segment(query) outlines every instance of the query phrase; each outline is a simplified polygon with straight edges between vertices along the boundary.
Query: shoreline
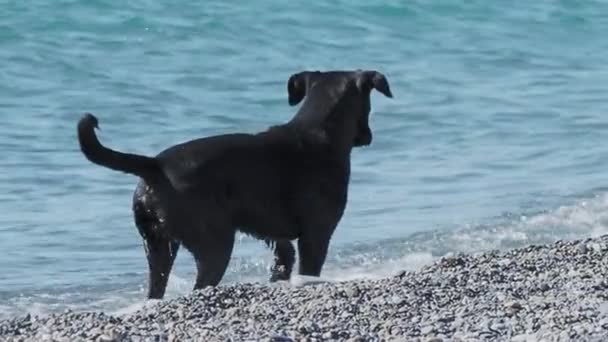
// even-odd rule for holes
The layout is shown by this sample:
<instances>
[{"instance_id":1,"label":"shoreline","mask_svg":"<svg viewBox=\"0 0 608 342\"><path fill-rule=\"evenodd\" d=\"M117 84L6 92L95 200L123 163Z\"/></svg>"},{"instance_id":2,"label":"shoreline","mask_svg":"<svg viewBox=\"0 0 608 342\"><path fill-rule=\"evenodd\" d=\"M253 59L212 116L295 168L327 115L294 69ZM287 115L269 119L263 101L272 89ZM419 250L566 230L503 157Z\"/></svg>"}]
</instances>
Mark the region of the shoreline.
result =
<instances>
[{"instance_id":1,"label":"shoreline","mask_svg":"<svg viewBox=\"0 0 608 342\"><path fill-rule=\"evenodd\" d=\"M297 286L284 283L235 284L203 289L177 298L147 304L137 311L121 315L110 315L100 312L66 312L38 317L26 315L0 321L0 341L178 341L193 340L216 341L516 341L593 341L608 340L608 234L599 237L531 246L504 251L493 251L444 257L416 271L404 271L395 276L381 279L313 283Z\"/></svg>"}]
</instances>

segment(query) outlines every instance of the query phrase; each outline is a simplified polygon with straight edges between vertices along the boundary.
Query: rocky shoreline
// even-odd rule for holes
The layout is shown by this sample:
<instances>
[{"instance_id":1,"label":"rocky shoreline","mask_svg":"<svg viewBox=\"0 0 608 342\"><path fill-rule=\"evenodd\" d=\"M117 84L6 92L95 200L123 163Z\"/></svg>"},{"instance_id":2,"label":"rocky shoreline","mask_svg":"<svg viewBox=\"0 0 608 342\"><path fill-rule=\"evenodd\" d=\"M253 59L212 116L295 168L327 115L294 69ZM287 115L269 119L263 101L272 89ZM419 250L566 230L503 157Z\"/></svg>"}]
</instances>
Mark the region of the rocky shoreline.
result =
<instances>
[{"instance_id":1,"label":"rocky shoreline","mask_svg":"<svg viewBox=\"0 0 608 342\"><path fill-rule=\"evenodd\" d=\"M241 284L207 288L189 295L149 305L135 312L122 315L98 313L67 312L40 317L22 316L0 322L0 340L5 341L542 341L608 341L608 234L597 238L573 241L559 241L553 244L527 247L504 252L493 251L471 255L457 255L443 258L415 272L403 272L391 278L333 283L316 283L300 286L285 284Z\"/></svg>"}]
</instances>

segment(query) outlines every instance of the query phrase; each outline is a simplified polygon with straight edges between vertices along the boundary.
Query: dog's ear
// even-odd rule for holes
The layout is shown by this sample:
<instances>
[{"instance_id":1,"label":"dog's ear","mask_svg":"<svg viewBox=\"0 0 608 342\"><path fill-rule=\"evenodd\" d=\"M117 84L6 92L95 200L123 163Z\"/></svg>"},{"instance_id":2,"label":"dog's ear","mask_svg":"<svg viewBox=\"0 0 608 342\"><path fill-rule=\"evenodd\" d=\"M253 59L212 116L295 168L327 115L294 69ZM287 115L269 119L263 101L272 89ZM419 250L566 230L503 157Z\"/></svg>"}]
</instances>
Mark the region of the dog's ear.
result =
<instances>
[{"instance_id":1,"label":"dog's ear","mask_svg":"<svg viewBox=\"0 0 608 342\"><path fill-rule=\"evenodd\" d=\"M294 74L289 77L287 85L288 91L288 99L289 105L294 106L301 102L306 95L307 89L309 88L312 72L308 71L304 71Z\"/></svg>"},{"instance_id":2,"label":"dog's ear","mask_svg":"<svg viewBox=\"0 0 608 342\"><path fill-rule=\"evenodd\" d=\"M362 90L372 91L370 89L376 89L387 97L392 98L393 96L391 92L389 84L386 78L382 73L375 71L365 71L360 74L357 80L357 86Z\"/></svg>"}]
</instances>

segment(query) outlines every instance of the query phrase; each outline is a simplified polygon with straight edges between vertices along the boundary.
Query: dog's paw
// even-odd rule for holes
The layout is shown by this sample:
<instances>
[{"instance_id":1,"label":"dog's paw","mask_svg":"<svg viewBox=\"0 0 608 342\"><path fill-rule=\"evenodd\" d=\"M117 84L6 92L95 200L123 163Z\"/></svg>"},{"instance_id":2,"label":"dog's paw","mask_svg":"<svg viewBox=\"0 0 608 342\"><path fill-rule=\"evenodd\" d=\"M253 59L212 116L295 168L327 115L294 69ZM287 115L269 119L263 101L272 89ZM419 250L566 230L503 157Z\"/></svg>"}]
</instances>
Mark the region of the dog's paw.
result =
<instances>
[{"instance_id":1,"label":"dog's paw","mask_svg":"<svg viewBox=\"0 0 608 342\"><path fill-rule=\"evenodd\" d=\"M272 282L283 281L288 281L290 278L290 272L285 265L279 265L271 268L271 276L269 281L272 283Z\"/></svg>"}]
</instances>

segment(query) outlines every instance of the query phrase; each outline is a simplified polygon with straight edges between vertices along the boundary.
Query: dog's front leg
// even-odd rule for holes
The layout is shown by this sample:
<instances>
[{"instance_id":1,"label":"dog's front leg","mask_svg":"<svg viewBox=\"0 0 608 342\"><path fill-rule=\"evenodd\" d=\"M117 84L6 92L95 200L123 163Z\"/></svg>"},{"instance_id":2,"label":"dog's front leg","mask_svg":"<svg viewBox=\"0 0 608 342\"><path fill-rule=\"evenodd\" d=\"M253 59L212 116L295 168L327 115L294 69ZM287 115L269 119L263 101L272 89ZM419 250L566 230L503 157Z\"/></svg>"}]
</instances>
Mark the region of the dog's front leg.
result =
<instances>
[{"instance_id":1,"label":"dog's front leg","mask_svg":"<svg viewBox=\"0 0 608 342\"><path fill-rule=\"evenodd\" d=\"M275 242L274 255L274 264L271 268L271 273L270 282L274 282L282 280L289 280L292 272L293 266L295 262L295 250L292 244L289 240L280 240Z\"/></svg>"},{"instance_id":2,"label":"dog's front leg","mask_svg":"<svg viewBox=\"0 0 608 342\"><path fill-rule=\"evenodd\" d=\"M309 276L320 276L321 271L326 258L331 237L331 234L323 234L319 236L307 235L301 236L298 240L299 268L299 274Z\"/></svg>"}]
</instances>

